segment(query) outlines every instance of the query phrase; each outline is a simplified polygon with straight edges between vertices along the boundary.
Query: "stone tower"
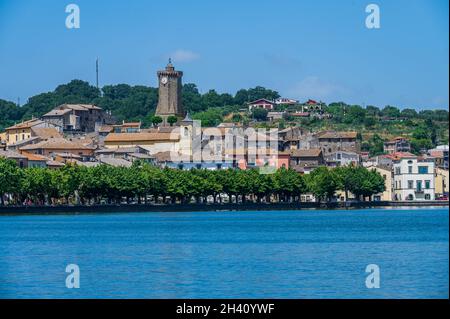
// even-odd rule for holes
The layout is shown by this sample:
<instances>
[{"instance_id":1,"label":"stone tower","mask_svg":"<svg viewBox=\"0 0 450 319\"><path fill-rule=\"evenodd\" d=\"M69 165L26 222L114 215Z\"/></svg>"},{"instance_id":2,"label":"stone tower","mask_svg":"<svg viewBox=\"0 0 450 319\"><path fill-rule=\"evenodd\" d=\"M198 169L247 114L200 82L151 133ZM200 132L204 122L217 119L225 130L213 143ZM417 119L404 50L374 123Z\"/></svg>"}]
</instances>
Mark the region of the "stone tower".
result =
<instances>
[{"instance_id":1,"label":"stone tower","mask_svg":"<svg viewBox=\"0 0 450 319\"><path fill-rule=\"evenodd\" d=\"M169 62L164 70L158 71L157 74L159 82L159 96L158 103L155 115L162 117L163 121L163 125L167 125L167 117L172 115L183 118L185 115L182 104L182 81L183 71L176 71L169 58Z\"/></svg>"}]
</instances>

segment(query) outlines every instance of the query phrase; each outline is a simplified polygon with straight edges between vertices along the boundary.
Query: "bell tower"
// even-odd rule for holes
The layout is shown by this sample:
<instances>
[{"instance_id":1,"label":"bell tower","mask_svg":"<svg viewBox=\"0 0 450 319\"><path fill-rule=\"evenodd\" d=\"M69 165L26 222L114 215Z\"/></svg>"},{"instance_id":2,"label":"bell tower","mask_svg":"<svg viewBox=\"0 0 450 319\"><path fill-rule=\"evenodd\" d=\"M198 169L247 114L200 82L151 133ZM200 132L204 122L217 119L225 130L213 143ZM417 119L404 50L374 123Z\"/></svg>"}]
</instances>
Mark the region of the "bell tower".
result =
<instances>
[{"instance_id":1,"label":"bell tower","mask_svg":"<svg viewBox=\"0 0 450 319\"><path fill-rule=\"evenodd\" d=\"M163 120L163 125L167 125L167 118L172 115L179 117L185 117L185 113L183 109L181 95L182 97L182 80L183 72L175 70L174 66L171 62L170 58L165 70L158 71L157 73L159 84L159 95L158 104L156 110L155 115L160 116Z\"/></svg>"}]
</instances>

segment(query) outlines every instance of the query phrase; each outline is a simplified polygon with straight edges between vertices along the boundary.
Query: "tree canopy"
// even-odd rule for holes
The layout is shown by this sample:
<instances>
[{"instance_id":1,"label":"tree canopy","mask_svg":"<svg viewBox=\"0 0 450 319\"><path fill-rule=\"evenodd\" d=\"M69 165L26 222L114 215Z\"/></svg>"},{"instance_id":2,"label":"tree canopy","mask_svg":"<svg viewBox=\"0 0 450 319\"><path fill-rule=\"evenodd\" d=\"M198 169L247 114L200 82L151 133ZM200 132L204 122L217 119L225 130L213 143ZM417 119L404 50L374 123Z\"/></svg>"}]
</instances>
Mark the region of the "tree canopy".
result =
<instances>
[{"instance_id":1,"label":"tree canopy","mask_svg":"<svg viewBox=\"0 0 450 319\"><path fill-rule=\"evenodd\" d=\"M272 174L261 174L258 169L241 170L237 169L215 170L195 169L189 170L163 169L137 161L129 168L101 165L90 167L67 164L59 169L35 168L19 169L14 161L0 159L0 196L4 205L6 195L10 194L9 204L21 204L30 200L33 204L58 204L81 203L85 204L118 203L134 201L139 203L151 200L155 203L168 201L174 203L204 202L209 196L214 202L222 200L225 194L229 202L263 201L272 202L287 202L300 201L300 195L310 192L314 194L319 201L330 201L335 195L336 191L340 190L352 193L361 200L384 190L384 180L377 172L361 167L348 167L332 169L321 167L306 175L302 175L290 169L281 168Z\"/></svg>"}]
</instances>

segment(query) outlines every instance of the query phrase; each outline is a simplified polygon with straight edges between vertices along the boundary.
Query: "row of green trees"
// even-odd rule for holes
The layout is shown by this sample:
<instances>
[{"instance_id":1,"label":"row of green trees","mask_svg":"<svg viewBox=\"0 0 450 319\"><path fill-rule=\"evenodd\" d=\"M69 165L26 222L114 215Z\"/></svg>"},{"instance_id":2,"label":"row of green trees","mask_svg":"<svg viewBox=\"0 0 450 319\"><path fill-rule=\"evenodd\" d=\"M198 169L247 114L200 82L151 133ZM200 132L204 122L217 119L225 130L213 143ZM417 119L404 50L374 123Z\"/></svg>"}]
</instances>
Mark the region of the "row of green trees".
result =
<instances>
[{"instance_id":1,"label":"row of green trees","mask_svg":"<svg viewBox=\"0 0 450 319\"><path fill-rule=\"evenodd\" d=\"M91 167L68 165L56 170L43 168L34 168L20 169L12 160L0 159L0 188L1 204L5 205L6 197L9 204L69 204L77 203L86 204L134 202L175 203L204 202L209 198L215 202L221 202L225 197L230 202L262 201L271 202L287 202L300 201L300 194L312 193L321 201L330 201L339 190L348 194L352 193L357 199L364 200L374 194L384 191L384 180L377 172L360 167L343 167L332 169L321 167L306 175L301 175L290 169L280 169L272 174L260 174L258 169L246 170L231 169L214 171L201 169L183 170L165 168L161 169L152 165L135 162L131 168L117 167L102 165Z\"/></svg>"}]
</instances>

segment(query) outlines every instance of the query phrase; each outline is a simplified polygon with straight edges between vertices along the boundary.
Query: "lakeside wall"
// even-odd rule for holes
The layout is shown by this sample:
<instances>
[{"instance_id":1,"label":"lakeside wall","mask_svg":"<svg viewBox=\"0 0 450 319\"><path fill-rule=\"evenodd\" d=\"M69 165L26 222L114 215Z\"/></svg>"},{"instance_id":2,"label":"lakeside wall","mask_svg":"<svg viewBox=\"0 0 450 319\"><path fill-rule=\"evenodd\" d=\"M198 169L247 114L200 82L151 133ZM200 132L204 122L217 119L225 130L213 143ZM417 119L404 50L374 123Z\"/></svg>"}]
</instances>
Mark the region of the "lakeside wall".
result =
<instances>
[{"instance_id":1,"label":"lakeside wall","mask_svg":"<svg viewBox=\"0 0 450 319\"><path fill-rule=\"evenodd\" d=\"M401 207L434 206L450 206L448 201L401 201L396 202L380 201L374 202L346 202L324 203L309 202L293 203L241 203L237 204L233 203L219 204L163 204L159 205L151 204L132 204L110 205L93 205L89 206L85 205L69 206L64 205L58 206L0 206L0 215L22 214L26 215L35 214L68 214L66 213L79 214L125 212L164 212L203 211L229 211L272 210L290 210L313 209L336 209L343 208L352 209L378 207Z\"/></svg>"}]
</instances>

